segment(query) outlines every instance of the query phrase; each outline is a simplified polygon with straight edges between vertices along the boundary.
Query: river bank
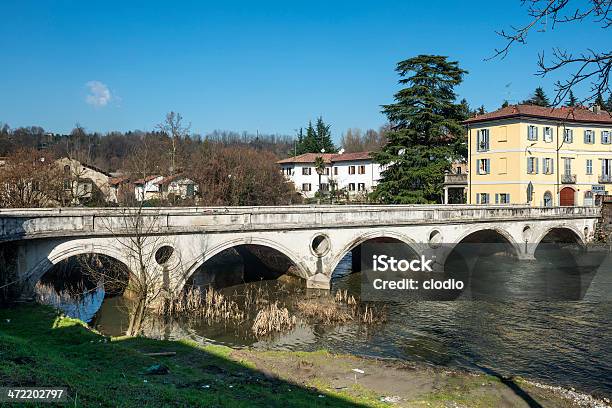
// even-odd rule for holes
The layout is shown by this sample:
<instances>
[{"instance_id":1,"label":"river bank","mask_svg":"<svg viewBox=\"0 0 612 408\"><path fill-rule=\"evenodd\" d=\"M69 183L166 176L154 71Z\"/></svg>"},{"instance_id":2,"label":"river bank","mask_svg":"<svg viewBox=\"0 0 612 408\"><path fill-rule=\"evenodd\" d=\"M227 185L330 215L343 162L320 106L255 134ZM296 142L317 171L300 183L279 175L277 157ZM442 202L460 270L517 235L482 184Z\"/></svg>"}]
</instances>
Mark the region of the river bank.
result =
<instances>
[{"instance_id":1,"label":"river bank","mask_svg":"<svg viewBox=\"0 0 612 408\"><path fill-rule=\"evenodd\" d=\"M0 383L4 386L43 386L68 387L71 406L196 406L320 406L495 407L604 407L608 405L587 396L529 382L525 380L500 378L493 375L468 373L419 364L335 354L326 351L310 352L264 351L213 346L203 346L187 341L164 341L142 338L106 337L90 330L80 321L59 316L54 310L41 306L26 305L0 309ZM162 374L154 375L148 372L155 365ZM150 356L161 352L171 354L167 356Z\"/></svg>"}]
</instances>

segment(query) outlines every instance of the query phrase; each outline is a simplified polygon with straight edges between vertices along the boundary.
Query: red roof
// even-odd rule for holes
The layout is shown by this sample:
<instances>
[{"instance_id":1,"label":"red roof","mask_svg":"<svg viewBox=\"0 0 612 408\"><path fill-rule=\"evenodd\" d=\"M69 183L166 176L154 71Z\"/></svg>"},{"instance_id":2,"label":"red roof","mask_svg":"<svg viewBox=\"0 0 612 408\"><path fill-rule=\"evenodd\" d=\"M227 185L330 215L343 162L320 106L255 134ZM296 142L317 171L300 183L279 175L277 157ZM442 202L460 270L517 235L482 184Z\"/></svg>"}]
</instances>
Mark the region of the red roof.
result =
<instances>
[{"instance_id":1,"label":"red roof","mask_svg":"<svg viewBox=\"0 0 612 408\"><path fill-rule=\"evenodd\" d=\"M555 108L543 107L535 105L510 105L498 110L473 117L463 122L465 124L484 122L492 120L522 117L527 117L558 120L566 122L596 123L607 124L612 124L612 114L602 109L598 114L585 107L567 107Z\"/></svg>"},{"instance_id":2,"label":"red roof","mask_svg":"<svg viewBox=\"0 0 612 408\"><path fill-rule=\"evenodd\" d=\"M128 177L115 177L109 179L109 184L113 186L122 184L130 181Z\"/></svg>"},{"instance_id":3,"label":"red roof","mask_svg":"<svg viewBox=\"0 0 612 408\"><path fill-rule=\"evenodd\" d=\"M277 161L278 164L301 163L314 163L317 157L322 157L325 163L348 161L371 160L370 152L356 152L352 153L345 153L341 154L329 153L307 153L300 155Z\"/></svg>"}]
</instances>

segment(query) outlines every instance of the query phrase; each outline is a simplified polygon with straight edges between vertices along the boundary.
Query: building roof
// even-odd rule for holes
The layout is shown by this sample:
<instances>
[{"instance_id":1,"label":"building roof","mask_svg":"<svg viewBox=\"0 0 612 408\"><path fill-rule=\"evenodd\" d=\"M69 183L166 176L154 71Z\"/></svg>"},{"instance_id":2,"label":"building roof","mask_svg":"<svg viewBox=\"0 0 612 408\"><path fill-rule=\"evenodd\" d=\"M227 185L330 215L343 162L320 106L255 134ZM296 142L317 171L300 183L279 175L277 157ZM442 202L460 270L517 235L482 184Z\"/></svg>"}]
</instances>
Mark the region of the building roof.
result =
<instances>
[{"instance_id":1,"label":"building roof","mask_svg":"<svg viewBox=\"0 0 612 408\"><path fill-rule=\"evenodd\" d=\"M190 182L186 184L195 184L192 180L187 177L183 175L171 175L173 176L168 176L154 183L159 185L171 183L172 181L179 180L185 180Z\"/></svg>"},{"instance_id":2,"label":"building roof","mask_svg":"<svg viewBox=\"0 0 612 408\"><path fill-rule=\"evenodd\" d=\"M120 176L118 177L113 177L109 179L109 185L114 186L122 184L129 182L129 178L127 177Z\"/></svg>"},{"instance_id":3,"label":"building roof","mask_svg":"<svg viewBox=\"0 0 612 408\"><path fill-rule=\"evenodd\" d=\"M373 160L369 152L355 152L353 153L345 153L341 154L331 153L307 153L300 155L277 161L278 164L305 163L314 163L317 157L322 157L325 163L329 164L332 162L355 161L364 160Z\"/></svg>"},{"instance_id":4,"label":"building roof","mask_svg":"<svg viewBox=\"0 0 612 408\"><path fill-rule=\"evenodd\" d=\"M612 124L612 114L602 109L597 113L583 106L575 107L569 107L553 108L534 105L518 104L520 105L512 105L490 112L470 118L463 122L464 124L479 123L493 120L526 117L557 120L565 122L596 123L605 124Z\"/></svg>"},{"instance_id":5,"label":"building roof","mask_svg":"<svg viewBox=\"0 0 612 408\"><path fill-rule=\"evenodd\" d=\"M160 177L163 177L160 175L151 175L153 176L148 176L144 179L142 179L142 178L135 181L134 182L135 185L139 185L151 181Z\"/></svg>"}]
</instances>

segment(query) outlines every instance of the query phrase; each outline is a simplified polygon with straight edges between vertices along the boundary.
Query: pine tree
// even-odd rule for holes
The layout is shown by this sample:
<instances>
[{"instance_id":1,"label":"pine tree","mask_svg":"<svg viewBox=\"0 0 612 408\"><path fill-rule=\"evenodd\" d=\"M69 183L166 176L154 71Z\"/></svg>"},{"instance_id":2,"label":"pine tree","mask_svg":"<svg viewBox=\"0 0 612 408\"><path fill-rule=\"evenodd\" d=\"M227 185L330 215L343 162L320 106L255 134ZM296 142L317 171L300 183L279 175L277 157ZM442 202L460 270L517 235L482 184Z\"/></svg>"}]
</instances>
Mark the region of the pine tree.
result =
<instances>
[{"instance_id":1,"label":"pine tree","mask_svg":"<svg viewBox=\"0 0 612 408\"><path fill-rule=\"evenodd\" d=\"M567 107L576 107L578 103L577 99L574 95L571 89L570 88L568 95L568 99L565 105Z\"/></svg>"},{"instance_id":2,"label":"pine tree","mask_svg":"<svg viewBox=\"0 0 612 408\"><path fill-rule=\"evenodd\" d=\"M312 122L309 122L304 135L303 129L299 130L296 150L296 154L313 153L319 153L323 150L327 153L334 153L338 151L331 138L330 125L325 124L321 116L319 117L315 125L313 126Z\"/></svg>"},{"instance_id":3,"label":"pine tree","mask_svg":"<svg viewBox=\"0 0 612 408\"><path fill-rule=\"evenodd\" d=\"M605 104L605 106L604 108L607 112L612 113L612 93L610 93Z\"/></svg>"},{"instance_id":4,"label":"pine tree","mask_svg":"<svg viewBox=\"0 0 612 408\"><path fill-rule=\"evenodd\" d=\"M601 94L602 93L598 93L596 98L594 102L594 104L600 107L601 108L605 107L606 103L603 98Z\"/></svg>"},{"instance_id":5,"label":"pine tree","mask_svg":"<svg viewBox=\"0 0 612 408\"><path fill-rule=\"evenodd\" d=\"M501 108L505 108L509 106L509 102L506 100L504 100L501 106Z\"/></svg>"},{"instance_id":6,"label":"pine tree","mask_svg":"<svg viewBox=\"0 0 612 408\"><path fill-rule=\"evenodd\" d=\"M383 106L383 111L392 125L392 130L387 134L388 142L381 151L374 154L374 160L387 167L382 174L382 178L373 193L373 199L387 203L426 203L440 200L445 170L449 170L451 161L466 154L465 132L459 121L466 118L467 103L455 103L456 96L453 88L460 84L466 71L460 69L456 61L447 61L447 57L431 55L420 55L398 63L396 69L400 76L399 84L406 86L394 95L395 103Z\"/></svg>"},{"instance_id":7,"label":"pine tree","mask_svg":"<svg viewBox=\"0 0 612 408\"><path fill-rule=\"evenodd\" d=\"M528 104L546 107L550 107L550 102L544 91L542 87L537 87L534 92L533 96L527 100L523 101L524 104Z\"/></svg>"}]
</instances>

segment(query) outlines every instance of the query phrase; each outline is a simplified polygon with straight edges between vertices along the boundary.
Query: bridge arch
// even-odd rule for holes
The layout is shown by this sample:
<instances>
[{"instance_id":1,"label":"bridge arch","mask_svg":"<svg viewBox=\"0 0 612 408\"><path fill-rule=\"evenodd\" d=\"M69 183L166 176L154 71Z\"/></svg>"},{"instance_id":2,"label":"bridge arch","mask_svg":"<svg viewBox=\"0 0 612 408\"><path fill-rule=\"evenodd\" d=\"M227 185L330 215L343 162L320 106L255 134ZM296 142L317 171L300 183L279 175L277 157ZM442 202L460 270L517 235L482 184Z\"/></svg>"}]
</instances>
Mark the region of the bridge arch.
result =
<instances>
[{"instance_id":1,"label":"bridge arch","mask_svg":"<svg viewBox=\"0 0 612 408\"><path fill-rule=\"evenodd\" d=\"M575 239L576 243L583 247L586 246L586 238L583 232L579 231L578 228L572 225L558 225L545 229L533 242L537 248L548 235L555 232L559 232L561 233L565 232L569 232L574 239Z\"/></svg>"},{"instance_id":2,"label":"bridge arch","mask_svg":"<svg viewBox=\"0 0 612 408\"><path fill-rule=\"evenodd\" d=\"M340 262L349 251L351 251L358 246L370 240L380 238L391 238L399 241L409 246L412 251L418 253L417 249L415 248L416 242L411 238L403 234L387 230L375 231L362 234L353 239L342 247L333 257L330 263L329 273L330 277Z\"/></svg>"},{"instance_id":3,"label":"bridge arch","mask_svg":"<svg viewBox=\"0 0 612 408\"><path fill-rule=\"evenodd\" d=\"M56 265L63 261L76 256L87 254L96 254L106 256L124 265L129 273L132 273L129 260L125 255L114 246L103 244L93 244L85 245L80 242L67 242L59 245L52 250L47 257L38 262L26 275L27 290L32 291L40 279Z\"/></svg>"},{"instance_id":4,"label":"bridge arch","mask_svg":"<svg viewBox=\"0 0 612 408\"><path fill-rule=\"evenodd\" d=\"M455 248L469 237L479 233L484 233L491 232L504 239L512 248L515 256L519 256L521 254L521 250L520 246L511 234L507 231L503 229L496 227L486 227L478 226L469 229L459 237L453 245L451 250Z\"/></svg>"},{"instance_id":5,"label":"bridge arch","mask_svg":"<svg viewBox=\"0 0 612 408\"><path fill-rule=\"evenodd\" d=\"M294 252L276 241L268 239L256 237L242 237L222 242L206 251L194 260L180 279L176 287L177 291L182 291L186 283L203 264L215 256L226 250L242 245L258 245L270 248L277 251L288 258L296 268L298 275L302 278L307 279L312 275L309 271L308 268Z\"/></svg>"}]
</instances>

